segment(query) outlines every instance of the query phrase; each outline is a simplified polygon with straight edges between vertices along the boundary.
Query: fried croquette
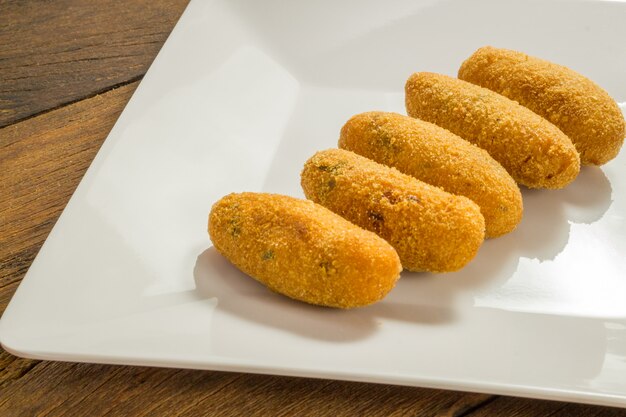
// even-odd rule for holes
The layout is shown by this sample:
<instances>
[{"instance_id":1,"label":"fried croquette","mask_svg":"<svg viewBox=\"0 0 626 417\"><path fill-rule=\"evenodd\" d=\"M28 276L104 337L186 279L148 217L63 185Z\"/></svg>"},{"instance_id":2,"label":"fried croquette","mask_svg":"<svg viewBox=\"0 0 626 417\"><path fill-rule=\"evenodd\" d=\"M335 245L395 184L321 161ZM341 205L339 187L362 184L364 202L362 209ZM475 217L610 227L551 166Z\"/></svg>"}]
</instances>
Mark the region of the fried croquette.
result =
<instances>
[{"instance_id":1,"label":"fried croquette","mask_svg":"<svg viewBox=\"0 0 626 417\"><path fill-rule=\"evenodd\" d=\"M334 211L357 225L374 232L389 242L397 251L404 268L413 271L448 272L460 269L475 256L484 239L484 219L478 206L468 198L454 195L383 165L349 151L338 149L330 149L316 153L306 162L301 175L301 183L306 197Z\"/></svg>"},{"instance_id":2,"label":"fried croquette","mask_svg":"<svg viewBox=\"0 0 626 417\"><path fill-rule=\"evenodd\" d=\"M227 195L214 204L210 213L208 229L210 237L217 251L242 271L274 291L294 299L317 305L342 308L350 308L368 305L382 299L394 286L402 269L398 255L390 245L375 234L360 228L327 209L312 202L282 195L259 193L242 193Z\"/></svg>"},{"instance_id":3,"label":"fried croquette","mask_svg":"<svg viewBox=\"0 0 626 417\"><path fill-rule=\"evenodd\" d=\"M505 168L515 181L531 188L545 188L556 189L564 187L575 179L580 169L579 155L570 139L554 125L532 111L505 97L485 88L447 76L430 73L415 73L408 80L405 88L407 113L411 116L436 124L469 141L484 149Z\"/></svg>"},{"instance_id":4,"label":"fried croquette","mask_svg":"<svg viewBox=\"0 0 626 417\"><path fill-rule=\"evenodd\" d=\"M523 210L521 193L517 185L504 168L485 151L454 134L434 124L396 113L378 112L367 112L352 117L342 128L339 141L340 148L349 150L382 164L393 167L426 183L437 186L450 193L468 197L478 205L484 217L487 237L495 237L511 232L521 220Z\"/></svg>"},{"instance_id":5,"label":"fried croquette","mask_svg":"<svg viewBox=\"0 0 626 417\"><path fill-rule=\"evenodd\" d=\"M585 165L601 165L616 157L623 143L625 134L624 117L617 104L606 91L592 81L569 68L515 51L490 47L484 47L479 49L460 66L458 78L494 91L518 102L553 123L571 139L580 155L581 163Z\"/></svg>"}]
</instances>

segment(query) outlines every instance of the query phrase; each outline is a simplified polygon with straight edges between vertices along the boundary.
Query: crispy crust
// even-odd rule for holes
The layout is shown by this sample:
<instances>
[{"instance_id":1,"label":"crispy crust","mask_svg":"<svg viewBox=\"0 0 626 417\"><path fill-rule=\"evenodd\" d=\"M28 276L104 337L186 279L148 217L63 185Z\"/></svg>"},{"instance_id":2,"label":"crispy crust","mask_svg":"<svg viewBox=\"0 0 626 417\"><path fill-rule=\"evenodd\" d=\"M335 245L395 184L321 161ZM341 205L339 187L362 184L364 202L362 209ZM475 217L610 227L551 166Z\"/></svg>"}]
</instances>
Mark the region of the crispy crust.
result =
<instances>
[{"instance_id":1,"label":"crispy crust","mask_svg":"<svg viewBox=\"0 0 626 417\"><path fill-rule=\"evenodd\" d=\"M427 73L415 73L408 80L405 87L407 113L412 116L441 126L484 149L497 161L502 165L517 182L531 188L562 188L575 179L580 169L579 155L570 139L554 125L535 113L513 101L492 91L461 80L439 74Z\"/></svg>"},{"instance_id":2,"label":"crispy crust","mask_svg":"<svg viewBox=\"0 0 626 417\"><path fill-rule=\"evenodd\" d=\"M617 104L606 91L589 79L568 68L515 51L495 48L487 46L479 49L463 63L459 70L459 78L492 90L520 103L545 118L558 127L571 139L579 153L583 165L601 165L616 157L623 143L625 134L624 117Z\"/></svg>"},{"instance_id":3,"label":"crispy crust","mask_svg":"<svg viewBox=\"0 0 626 417\"><path fill-rule=\"evenodd\" d=\"M484 219L477 205L465 197L453 195L398 171L343 149L330 149L317 153L306 162L301 177L301 183L306 197L325 206L361 227L375 232L386 240L396 249L405 268L414 271L446 272L458 270L468 263L476 254L484 238Z\"/></svg>"},{"instance_id":4,"label":"crispy crust","mask_svg":"<svg viewBox=\"0 0 626 417\"><path fill-rule=\"evenodd\" d=\"M323 207L308 201L281 195L258 193L229 194L214 204L210 213L208 231L215 248L238 268L276 292L307 303L340 308L351 308L367 305L380 300L393 288L399 276L401 265L397 254L391 246L373 233L363 230Z\"/></svg>"},{"instance_id":5,"label":"crispy crust","mask_svg":"<svg viewBox=\"0 0 626 417\"><path fill-rule=\"evenodd\" d=\"M504 168L485 151L454 134L436 125L417 119L395 113L379 112L367 112L352 117L342 128L338 147L349 150L382 164L391 166L422 181L440 187L449 193L466 196L477 203L485 219L486 237L495 237L511 232L521 220L523 211L522 198L518 186Z\"/></svg>"}]
</instances>

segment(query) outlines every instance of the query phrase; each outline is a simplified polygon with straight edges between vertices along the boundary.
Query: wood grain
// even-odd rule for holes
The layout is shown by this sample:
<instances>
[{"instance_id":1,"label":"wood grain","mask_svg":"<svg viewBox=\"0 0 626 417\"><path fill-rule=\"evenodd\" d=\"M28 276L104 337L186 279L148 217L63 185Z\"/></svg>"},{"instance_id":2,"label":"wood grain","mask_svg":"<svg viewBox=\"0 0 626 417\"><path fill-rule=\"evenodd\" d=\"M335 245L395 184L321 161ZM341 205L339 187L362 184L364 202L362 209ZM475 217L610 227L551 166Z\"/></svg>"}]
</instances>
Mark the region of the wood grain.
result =
<instances>
[{"instance_id":1,"label":"wood grain","mask_svg":"<svg viewBox=\"0 0 626 417\"><path fill-rule=\"evenodd\" d=\"M138 80L146 71L184 9L189 0L157 0L127 1L109 0L87 1L57 0L53 1L2 1L0 11L0 127L53 108L85 98L119 85Z\"/></svg>"},{"instance_id":2,"label":"wood grain","mask_svg":"<svg viewBox=\"0 0 626 417\"><path fill-rule=\"evenodd\" d=\"M438 416L447 415L462 416L461 412L450 414L451 408L469 394L415 388L298 378L184 370L41 362L23 378L3 391L4 400L0 400L0 415L7 416L41 415L52 416L164 416L286 416L305 415L328 416ZM64 381L60 385L51 381Z\"/></svg>"},{"instance_id":3,"label":"wood grain","mask_svg":"<svg viewBox=\"0 0 626 417\"><path fill-rule=\"evenodd\" d=\"M567 417L571 416L582 417L626 417L626 410L622 409L569 403L552 401L544 401L531 399L511 397L499 397L485 404L469 415L473 417L508 416L511 417L532 417L536 416L551 417Z\"/></svg>"},{"instance_id":4,"label":"wood grain","mask_svg":"<svg viewBox=\"0 0 626 417\"><path fill-rule=\"evenodd\" d=\"M187 0L121 1L58 0L54 1L0 1L0 128L0 163L0 314L4 311L9 300L94 156L186 4ZM626 410L507 397L385 385L232 373L49 362L17 358L0 349L0 415L5 416L160 416L237 416L241 415L390 416L626 416Z\"/></svg>"}]
</instances>

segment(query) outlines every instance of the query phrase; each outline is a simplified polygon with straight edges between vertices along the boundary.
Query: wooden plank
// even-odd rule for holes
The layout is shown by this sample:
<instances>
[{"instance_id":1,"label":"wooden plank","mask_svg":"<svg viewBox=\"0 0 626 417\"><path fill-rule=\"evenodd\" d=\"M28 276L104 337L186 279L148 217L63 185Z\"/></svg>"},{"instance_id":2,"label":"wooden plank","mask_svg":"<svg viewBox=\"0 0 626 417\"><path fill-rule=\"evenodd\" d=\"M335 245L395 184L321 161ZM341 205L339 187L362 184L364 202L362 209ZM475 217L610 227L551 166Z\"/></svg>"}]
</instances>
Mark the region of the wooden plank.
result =
<instances>
[{"instance_id":1,"label":"wooden plank","mask_svg":"<svg viewBox=\"0 0 626 417\"><path fill-rule=\"evenodd\" d=\"M242 376L237 374L156 368L46 362L42 362L18 381L3 389L3 397L0 401L0 415L5 416L46 415L80 416L129 415L135 416L154 415L150 410L165 403L169 404L168 415L185 405L200 392L204 394L213 391Z\"/></svg>"},{"instance_id":2,"label":"wooden plank","mask_svg":"<svg viewBox=\"0 0 626 417\"><path fill-rule=\"evenodd\" d=\"M498 397L469 414L470 417L485 417L496 416L519 417L532 417L536 416L549 417L567 417L571 416L590 417L601 417L605 416L616 417L626 417L626 409L567 403L563 402L549 401L512 397Z\"/></svg>"},{"instance_id":3,"label":"wooden plank","mask_svg":"<svg viewBox=\"0 0 626 417\"><path fill-rule=\"evenodd\" d=\"M287 416L304 415L327 416L462 416L462 412L451 412L460 401L467 405L467 397L483 401L485 396L417 388L298 378L201 371L43 362L23 378L3 391L4 400L0 400L0 415L7 416L37 415L56 416L173 416Z\"/></svg>"},{"instance_id":4,"label":"wooden plank","mask_svg":"<svg viewBox=\"0 0 626 417\"><path fill-rule=\"evenodd\" d=\"M0 14L0 127L65 104L106 91L111 88L138 79L145 73L184 9L189 0L145 0L137 1L100 0L96 1L57 0L52 2L41 1L10 1L2 3Z\"/></svg>"},{"instance_id":5,"label":"wooden plank","mask_svg":"<svg viewBox=\"0 0 626 417\"><path fill-rule=\"evenodd\" d=\"M219 401L219 392L226 386L231 385L241 378L245 378L246 374L200 371L125 367L120 375L86 397L78 403L73 395L72 406L68 413L68 406L50 414L51 416L60 415L67 415L79 417L86 415L94 415L97 409L97 414L103 416L133 416L137 417L161 415L176 415L183 410L190 407L194 407L200 397L213 396Z\"/></svg>"},{"instance_id":6,"label":"wooden plank","mask_svg":"<svg viewBox=\"0 0 626 417\"><path fill-rule=\"evenodd\" d=\"M542 416L547 417L552 415L556 412L564 407L564 403L559 402L535 400L526 398L508 397L499 397L486 404L468 415L472 417L504 416L511 417L521 417Z\"/></svg>"},{"instance_id":7,"label":"wooden plank","mask_svg":"<svg viewBox=\"0 0 626 417\"><path fill-rule=\"evenodd\" d=\"M565 404L564 407L559 410L551 417L568 417L572 416L587 417L626 417L626 409L602 407L600 406L591 406L579 404Z\"/></svg>"},{"instance_id":8,"label":"wooden plank","mask_svg":"<svg viewBox=\"0 0 626 417\"><path fill-rule=\"evenodd\" d=\"M0 350L0 392L3 392L4 388L14 381L19 379L29 372L33 367L39 363L39 361L30 360L13 356L1 349Z\"/></svg>"},{"instance_id":9,"label":"wooden plank","mask_svg":"<svg viewBox=\"0 0 626 417\"><path fill-rule=\"evenodd\" d=\"M464 415L468 408L474 408L486 401L490 396L440 390L349 382L249 375L221 390L218 397L209 395L179 415L186 417L207 415L220 416L244 415L249 416L294 416L298 415L327 416L445 416L457 417Z\"/></svg>"},{"instance_id":10,"label":"wooden plank","mask_svg":"<svg viewBox=\"0 0 626 417\"><path fill-rule=\"evenodd\" d=\"M3 395L0 401L0 416L28 416L43 415L63 405L72 399L84 397L85 393L92 392L113 377L120 369L112 366L76 364L60 364L49 362L41 362L24 376L14 383L9 385L3 389Z\"/></svg>"}]
</instances>

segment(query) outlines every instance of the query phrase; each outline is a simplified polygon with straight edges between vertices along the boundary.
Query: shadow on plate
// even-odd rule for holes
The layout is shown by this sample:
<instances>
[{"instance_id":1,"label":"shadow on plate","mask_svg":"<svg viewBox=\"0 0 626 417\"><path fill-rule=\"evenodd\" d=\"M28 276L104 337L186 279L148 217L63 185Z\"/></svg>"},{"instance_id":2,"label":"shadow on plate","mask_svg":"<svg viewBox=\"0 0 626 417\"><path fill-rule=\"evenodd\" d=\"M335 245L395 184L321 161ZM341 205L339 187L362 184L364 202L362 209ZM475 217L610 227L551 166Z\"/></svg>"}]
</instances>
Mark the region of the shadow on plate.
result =
<instances>
[{"instance_id":1,"label":"shadow on plate","mask_svg":"<svg viewBox=\"0 0 626 417\"><path fill-rule=\"evenodd\" d=\"M521 223L515 231L502 237L485 241L475 259L460 271L443 275L437 275L424 273L416 274L407 273L403 275L419 277L428 288L420 288L420 291L431 291L434 295L441 292L449 294L457 291L507 281L516 271L520 258L536 259L542 262L555 259L563 250L569 241L571 223L590 224L602 218L610 206L612 189L609 180L599 167L584 167L576 180L566 188L561 190L541 190L523 189L524 215Z\"/></svg>"},{"instance_id":2,"label":"shadow on plate","mask_svg":"<svg viewBox=\"0 0 626 417\"><path fill-rule=\"evenodd\" d=\"M403 272L403 278L385 300L368 307L351 310L339 310L308 305L272 292L234 267L212 247L203 251L197 258L194 273L197 294L202 298L216 298L218 302L217 310L249 321L306 337L337 342L346 342L364 338L377 331L381 319L407 322L423 325L437 325L451 322L457 318L457 305L461 302L458 298L473 289L506 281L514 274L521 257L534 258L544 261L554 259L568 243L570 223L591 223L601 218L611 204L611 187L609 181L599 168L585 168L576 181L564 190L524 190L525 217L516 231L503 237L485 242L476 259L459 272L442 275Z\"/></svg>"},{"instance_id":3,"label":"shadow on plate","mask_svg":"<svg viewBox=\"0 0 626 417\"><path fill-rule=\"evenodd\" d=\"M336 342L357 340L363 338L376 331L379 318L428 324L436 324L451 320L449 310L435 307L389 302L379 303L369 307L351 310L341 310L310 305L293 300L269 290L264 286L240 271L218 253L216 248L212 247L199 254L194 270L194 277L196 284L196 293L201 298L216 298L218 302L217 310L224 313L235 315L243 319L263 325L279 328L302 336Z\"/></svg>"}]
</instances>

